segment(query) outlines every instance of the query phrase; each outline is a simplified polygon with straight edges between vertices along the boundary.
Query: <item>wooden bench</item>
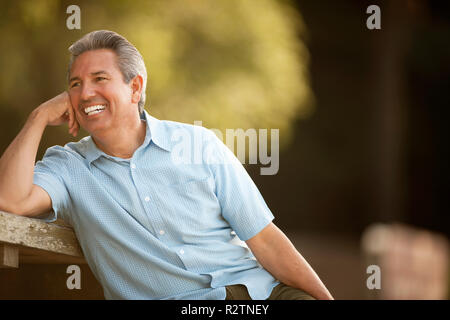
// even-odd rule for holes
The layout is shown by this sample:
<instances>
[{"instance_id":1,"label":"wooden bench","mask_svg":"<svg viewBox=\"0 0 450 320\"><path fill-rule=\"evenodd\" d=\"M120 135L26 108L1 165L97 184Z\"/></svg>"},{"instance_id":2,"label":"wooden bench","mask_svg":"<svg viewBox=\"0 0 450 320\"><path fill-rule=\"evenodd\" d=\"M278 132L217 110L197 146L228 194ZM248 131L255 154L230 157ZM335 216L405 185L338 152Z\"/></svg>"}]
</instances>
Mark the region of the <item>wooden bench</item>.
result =
<instances>
[{"instance_id":1,"label":"wooden bench","mask_svg":"<svg viewBox=\"0 0 450 320\"><path fill-rule=\"evenodd\" d=\"M102 287L93 274L84 257L73 229L60 220L50 223L34 218L28 218L0 211L0 300L7 299L44 299L48 300L71 299L104 299ZM74 289L69 288L66 282L69 276L67 269L69 265L76 265L80 268L81 276L81 288Z\"/></svg>"},{"instance_id":2,"label":"wooden bench","mask_svg":"<svg viewBox=\"0 0 450 320\"><path fill-rule=\"evenodd\" d=\"M376 265L380 268L381 276L381 290L367 290L370 299L407 300L416 300L429 299L444 300L449 298L449 276L450 272L449 255L449 246L447 238L442 234L399 223L390 224L375 224L368 227L362 237L362 247L368 265Z\"/></svg>"},{"instance_id":3,"label":"wooden bench","mask_svg":"<svg viewBox=\"0 0 450 320\"><path fill-rule=\"evenodd\" d=\"M59 220L53 223L48 223L38 219L25 217L1 211L0 212L0 268L18 268L20 263L32 264L39 263L56 263L79 264L86 264L83 254L73 229Z\"/></svg>"}]
</instances>

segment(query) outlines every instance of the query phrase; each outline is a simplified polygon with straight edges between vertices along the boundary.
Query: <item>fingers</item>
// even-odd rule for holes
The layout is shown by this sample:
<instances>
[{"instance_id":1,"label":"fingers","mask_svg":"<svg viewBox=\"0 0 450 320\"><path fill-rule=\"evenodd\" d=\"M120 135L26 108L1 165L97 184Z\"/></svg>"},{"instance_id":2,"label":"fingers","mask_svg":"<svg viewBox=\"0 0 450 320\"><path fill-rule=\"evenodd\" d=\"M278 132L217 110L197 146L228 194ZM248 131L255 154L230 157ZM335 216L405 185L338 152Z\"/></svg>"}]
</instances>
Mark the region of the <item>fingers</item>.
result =
<instances>
[{"instance_id":1,"label":"fingers","mask_svg":"<svg viewBox=\"0 0 450 320\"><path fill-rule=\"evenodd\" d=\"M79 129L79 125L78 121L77 121L74 116L74 118L73 125L70 130L72 135L75 137L77 136Z\"/></svg>"},{"instance_id":2,"label":"fingers","mask_svg":"<svg viewBox=\"0 0 450 320\"><path fill-rule=\"evenodd\" d=\"M75 120L74 119L72 127L70 127L69 134L73 135L74 137L77 136L79 129L79 125L77 121Z\"/></svg>"},{"instance_id":3,"label":"fingers","mask_svg":"<svg viewBox=\"0 0 450 320\"><path fill-rule=\"evenodd\" d=\"M68 122L69 130L69 134L72 134L74 121L74 113L70 105L70 103L69 101L68 112L67 110L69 117L69 124Z\"/></svg>"},{"instance_id":4,"label":"fingers","mask_svg":"<svg viewBox=\"0 0 450 320\"><path fill-rule=\"evenodd\" d=\"M68 123L69 128L71 128L73 126L74 118L73 111L71 111L70 107L67 113L68 113L69 120Z\"/></svg>"},{"instance_id":5,"label":"fingers","mask_svg":"<svg viewBox=\"0 0 450 320\"><path fill-rule=\"evenodd\" d=\"M73 135L75 137L78 133L79 128L79 124L76 118L76 116L73 108L71 104L70 100L66 103L68 103L68 110L67 110L69 117L69 124L68 122L69 128L69 134Z\"/></svg>"},{"instance_id":6,"label":"fingers","mask_svg":"<svg viewBox=\"0 0 450 320\"><path fill-rule=\"evenodd\" d=\"M76 137L78 133L79 129L79 125L77 121L75 127L75 128L73 132L73 136Z\"/></svg>"},{"instance_id":7,"label":"fingers","mask_svg":"<svg viewBox=\"0 0 450 320\"><path fill-rule=\"evenodd\" d=\"M74 112L72 108L69 96L67 92L66 92L65 96L67 108L66 114L68 115L69 119L68 124L69 130L69 134L71 134L73 135L74 114Z\"/></svg>"}]
</instances>

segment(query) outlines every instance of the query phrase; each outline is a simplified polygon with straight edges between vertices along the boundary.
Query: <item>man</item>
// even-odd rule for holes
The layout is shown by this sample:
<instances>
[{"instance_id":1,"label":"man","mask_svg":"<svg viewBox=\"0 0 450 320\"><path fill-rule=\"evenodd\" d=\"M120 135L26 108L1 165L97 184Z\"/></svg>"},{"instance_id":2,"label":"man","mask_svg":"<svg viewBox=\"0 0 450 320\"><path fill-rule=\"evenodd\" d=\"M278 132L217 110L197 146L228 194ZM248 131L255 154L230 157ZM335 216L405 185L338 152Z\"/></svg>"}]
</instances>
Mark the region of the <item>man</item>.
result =
<instances>
[{"instance_id":1,"label":"man","mask_svg":"<svg viewBox=\"0 0 450 320\"><path fill-rule=\"evenodd\" d=\"M69 48L72 55L69 67L69 87L67 91L42 104L31 113L24 127L5 152L0 160L0 209L24 216L37 217L53 209L53 216L44 218L51 222L59 216L73 226L89 266L103 287L107 299L333 299L316 274L281 231L272 222L273 216L253 182L237 159L210 130L186 124L155 119L144 110L147 73L141 55L125 38L111 31L95 31L84 36ZM39 143L46 125L60 125L67 121L70 133L76 136L81 125L91 134L77 142L49 148L41 161L34 163ZM180 134L200 134L203 160L200 164L174 160L174 138Z\"/></svg>"}]
</instances>

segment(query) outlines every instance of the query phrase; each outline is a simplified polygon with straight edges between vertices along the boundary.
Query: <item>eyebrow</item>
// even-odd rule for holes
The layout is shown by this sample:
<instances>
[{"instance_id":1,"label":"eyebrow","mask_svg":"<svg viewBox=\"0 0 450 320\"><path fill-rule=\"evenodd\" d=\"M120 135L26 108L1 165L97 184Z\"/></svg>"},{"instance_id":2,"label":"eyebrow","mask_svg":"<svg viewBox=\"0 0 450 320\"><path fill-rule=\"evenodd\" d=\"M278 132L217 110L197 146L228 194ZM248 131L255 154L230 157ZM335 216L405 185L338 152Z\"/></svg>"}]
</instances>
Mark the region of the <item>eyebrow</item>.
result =
<instances>
[{"instance_id":1,"label":"eyebrow","mask_svg":"<svg viewBox=\"0 0 450 320\"><path fill-rule=\"evenodd\" d=\"M102 74L110 75L105 71L101 70L102 71L98 71L90 73L91 76L96 76ZM81 80L80 78L76 76L77 77L73 77L69 79L69 83L70 83L76 80Z\"/></svg>"}]
</instances>

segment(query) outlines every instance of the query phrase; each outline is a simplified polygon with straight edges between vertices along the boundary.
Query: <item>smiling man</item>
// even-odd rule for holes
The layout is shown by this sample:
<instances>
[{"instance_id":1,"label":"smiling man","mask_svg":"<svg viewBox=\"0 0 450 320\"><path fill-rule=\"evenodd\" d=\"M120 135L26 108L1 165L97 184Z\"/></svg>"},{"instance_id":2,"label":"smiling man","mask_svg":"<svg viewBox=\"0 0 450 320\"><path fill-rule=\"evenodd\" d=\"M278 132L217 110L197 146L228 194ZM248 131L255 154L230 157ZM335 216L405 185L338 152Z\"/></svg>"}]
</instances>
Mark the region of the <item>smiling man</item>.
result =
<instances>
[{"instance_id":1,"label":"smiling man","mask_svg":"<svg viewBox=\"0 0 450 320\"><path fill-rule=\"evenodd\" d=\"M0 209L24 216L37 217L52 221L58 216L73 226L88 264L103 287L106 299L331 299L331 295L313 270L282 232L272 222L273 216L255 185L233 153L209 130L182 123L157 120L144 110L147 75L143 59L134 46L117 33L102 30L89 33L70 47L69 89L37 107L30 115L24 127L0 158ZM201 164L177 163L172 162L173 137L176 132L193 133L199 129L206 159ZM79 141L49 148L41 161L35 163L36 153L45 128L49 125L60 125L68 122L70 133L76 136L81 125L91 135ZM51 216L41 217L51 210Z\"/></svg>"}]
</instances>

